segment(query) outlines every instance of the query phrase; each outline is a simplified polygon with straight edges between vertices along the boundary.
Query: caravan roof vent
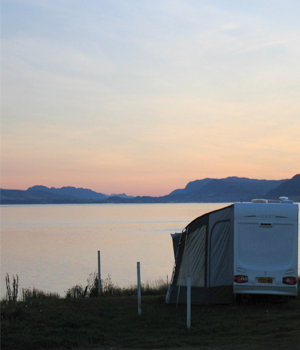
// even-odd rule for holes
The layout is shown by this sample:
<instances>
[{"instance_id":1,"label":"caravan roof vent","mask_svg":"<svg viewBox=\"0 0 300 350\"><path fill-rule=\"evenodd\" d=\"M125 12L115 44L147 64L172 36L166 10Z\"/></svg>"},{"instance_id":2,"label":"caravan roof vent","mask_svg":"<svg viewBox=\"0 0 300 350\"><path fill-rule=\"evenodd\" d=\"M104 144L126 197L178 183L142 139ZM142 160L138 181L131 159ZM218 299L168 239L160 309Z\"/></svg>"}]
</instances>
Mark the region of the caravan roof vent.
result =
<instances>
[{"instance_id":1,"label":"caravan roof vent","mask_svg":"<svg viewBox=\"0 0 300 350\"><path fill-rule=\"evenodd\" d=\"M288 197L282 196L278 198L281 200L279 201L283 201L288 200Z\"/></svg>"},{"instance_id":2,"label":"caravan roof vent","mask_svg":"<svg viewBox=\"0 0 300 350\"><path fill-rule=\"evenodd\" d=\"M252 203L268 203L268 200L264 199L254 199L253 198Z\"/></svg>"}]
</instances>

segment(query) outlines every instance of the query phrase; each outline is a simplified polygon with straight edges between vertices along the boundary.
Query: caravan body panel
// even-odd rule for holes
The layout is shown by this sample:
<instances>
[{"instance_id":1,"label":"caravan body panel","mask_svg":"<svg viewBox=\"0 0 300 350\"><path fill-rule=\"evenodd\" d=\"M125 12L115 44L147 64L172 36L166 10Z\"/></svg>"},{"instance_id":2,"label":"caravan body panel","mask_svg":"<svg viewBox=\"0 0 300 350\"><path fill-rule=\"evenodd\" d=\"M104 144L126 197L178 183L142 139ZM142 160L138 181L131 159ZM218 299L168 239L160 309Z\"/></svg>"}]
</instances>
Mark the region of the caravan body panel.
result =
<instances>
[{"instance_id":1,"label":"caravan body panel","mask_svg":"<svg viewBox=\"0 0 300 350\"><path fill-rule=\"evenodd\" d=\"M288 204L278 203L235 203L234 208L234 277L233 290L234 294L268 294L298 296L298 286L297 282L298 274L298 205L289 203Z\"/></svg>"}]
</instances>

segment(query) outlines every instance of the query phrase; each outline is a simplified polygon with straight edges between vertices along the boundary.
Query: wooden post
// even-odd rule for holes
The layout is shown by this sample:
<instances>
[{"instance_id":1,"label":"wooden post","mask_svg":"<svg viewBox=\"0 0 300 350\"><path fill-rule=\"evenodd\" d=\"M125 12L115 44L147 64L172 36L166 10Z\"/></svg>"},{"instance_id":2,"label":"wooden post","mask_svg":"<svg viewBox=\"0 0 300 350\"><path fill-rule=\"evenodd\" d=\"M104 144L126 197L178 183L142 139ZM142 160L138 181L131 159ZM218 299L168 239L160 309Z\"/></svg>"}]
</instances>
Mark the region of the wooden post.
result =
<instances>
[{"instance_id":1,"label":"wooden post","mask_svg":"<svg viewBox=\"0 0 300 350\"><path fill-rule=\"evenodd\" d=\"M189 330L191 327L191 278L189 275L187 278L187 329Z\"/></svg>"},{"instance_id":2,"label":"wooden post","mask_svg":"<svg viewBox=\"0 0 300 350\"><path fill-rule=\"evenodd\" d=\"M138 315L141 315L142 314L141 303L141 286L140 269L140 262L137 262L137 277L138 293Z\"/></svg>"},{"instance_id":3,"label":"wooden post","mask_svg":"<svg viewBox=\"0 0 300 350\"><path fill-rule=\"evenodd\" d=\"M98 297L102 296L101 295L101 272L100 257L100 251L98 251Z\"/></svg>"}]
</instances>

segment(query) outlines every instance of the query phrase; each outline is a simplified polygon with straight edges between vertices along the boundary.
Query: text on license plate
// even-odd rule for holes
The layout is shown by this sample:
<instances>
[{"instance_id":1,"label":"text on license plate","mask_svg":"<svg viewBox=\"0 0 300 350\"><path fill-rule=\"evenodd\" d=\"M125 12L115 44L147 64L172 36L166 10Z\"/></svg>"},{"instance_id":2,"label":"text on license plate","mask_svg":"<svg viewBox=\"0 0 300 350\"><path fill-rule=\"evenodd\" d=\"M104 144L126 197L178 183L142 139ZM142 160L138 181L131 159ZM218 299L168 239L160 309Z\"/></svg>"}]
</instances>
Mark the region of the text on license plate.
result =
<instances>
[{"instance_id":1,"label":"text on license plate","mask_svg":"<svg viewBox=\"0 0 300 350\"><path fill-rule=\"evenodd\" d=\"M273 283L273 278L267 277L258 277L258 283L271 284Z\"/></svg>"}]
</instances>

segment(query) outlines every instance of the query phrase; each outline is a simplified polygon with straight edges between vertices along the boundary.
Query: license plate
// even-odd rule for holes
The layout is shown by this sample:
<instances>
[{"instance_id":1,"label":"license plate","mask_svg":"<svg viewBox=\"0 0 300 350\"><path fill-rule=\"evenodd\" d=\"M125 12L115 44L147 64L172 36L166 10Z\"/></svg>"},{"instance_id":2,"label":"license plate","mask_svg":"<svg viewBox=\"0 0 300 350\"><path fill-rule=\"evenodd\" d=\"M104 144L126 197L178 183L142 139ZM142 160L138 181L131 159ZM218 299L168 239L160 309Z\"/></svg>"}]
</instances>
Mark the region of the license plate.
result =
<instances>
[{"instance_id":1,"label":"license plate","mask_svg":"<svg viewBox=\"0 0 300 350\"><path fill-rule=\"evenodd\" d=\"M258 277L258 283L271 284L273 284L273 278L265 277Z\"/></svg>"}]
</instances>

